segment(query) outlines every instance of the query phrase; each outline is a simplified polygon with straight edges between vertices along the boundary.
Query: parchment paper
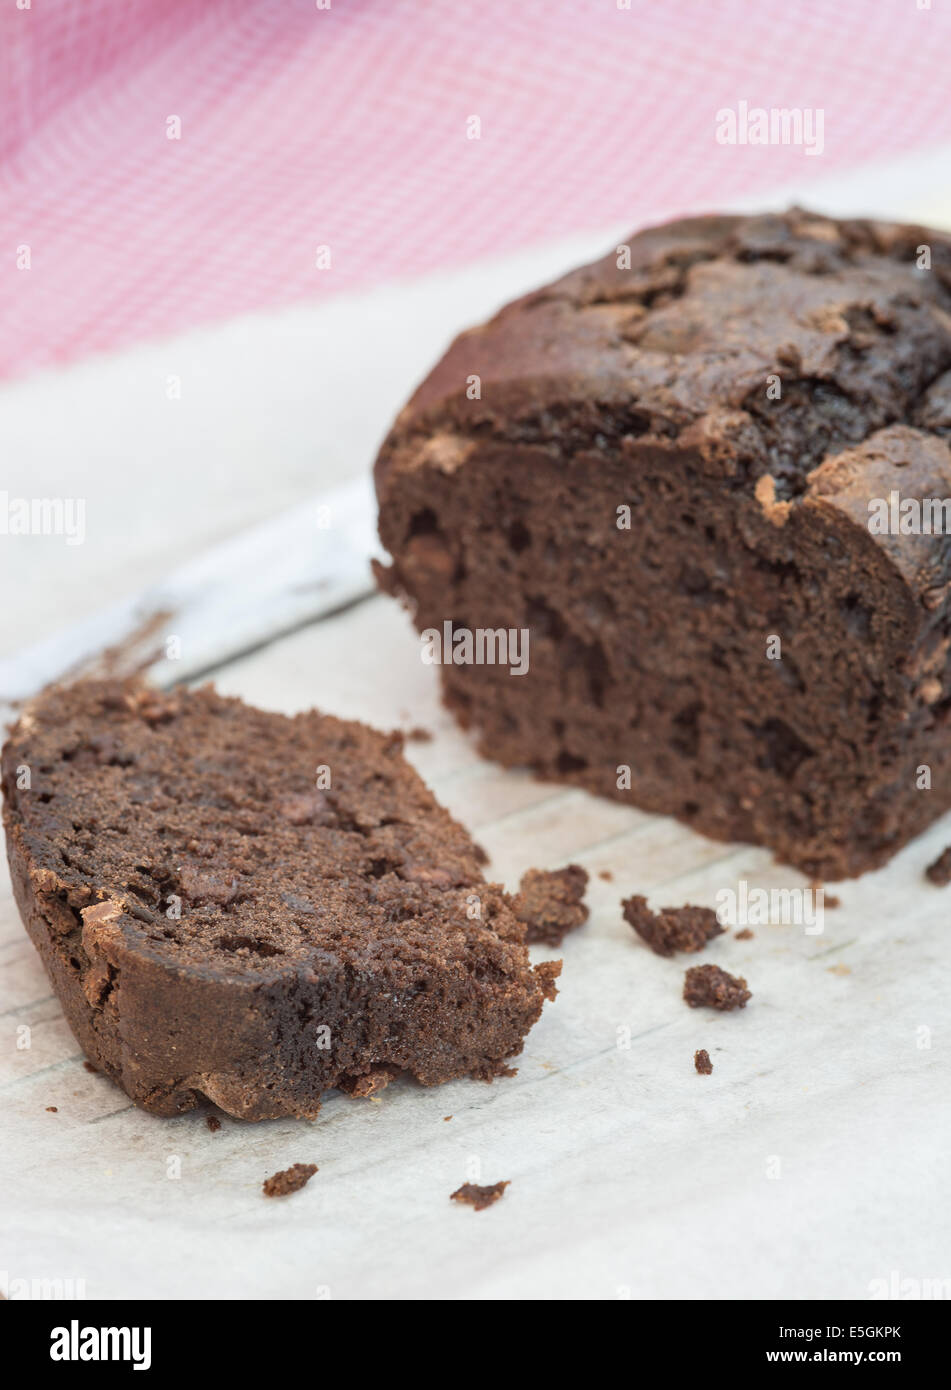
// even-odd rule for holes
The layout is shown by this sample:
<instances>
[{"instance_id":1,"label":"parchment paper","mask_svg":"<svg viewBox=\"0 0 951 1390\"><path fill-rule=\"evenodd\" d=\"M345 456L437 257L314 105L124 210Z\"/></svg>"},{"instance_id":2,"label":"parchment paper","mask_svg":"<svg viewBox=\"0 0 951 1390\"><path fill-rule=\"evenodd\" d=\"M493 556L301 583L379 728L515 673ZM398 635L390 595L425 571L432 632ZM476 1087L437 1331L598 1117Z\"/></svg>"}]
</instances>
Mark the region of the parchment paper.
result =
<instances>
[{"instance_id":1,"label":"parchment paper","mask_svg":"<svg viewBox=\"0 0 951 1390\"><path fill-rule=\"evenodd\" d=\"M225 671L218 686L264 706L291 711L309 705L318 684L325 709L381 724L428 727L435 740L407 745L408 756L492 856L489 872L513 888L525 866L582 862L591 874L592 921L564 942L561 994L529 1036L515 1077L488 1085L466 1080L430 1090L399 1080L372 1101L330 1094L316 1122L237 1123L224 1116L220 1132L210 1133L203 1113L165 1121L136 1110L106 1078L88 1073L18 919L3 868L0 925L2 1275L15 1280L78 1281L88 1297L408 1298L870 1297L893 1280L949 1278L947 1158L951 1129L948 1075L951 890L928 885L922 870L951 839L948 817L880 872L842 885L821 937L794 926L756 926L753 941L720 936L702 956L746 977L754 997L744 1011L725 1015L689 1010L680 998L684 968L698 957L657 958L620 918L620 898L639 890L655 905L716 902L716 893L744 878L751 887L806 886L800 875L774 864L768 851L711 842L670 821L500 770L478 758L438 705L435 680L399 607L381 598L284 640ZM264 1199L261 1180L293 1162L316 1162L320 1170L304 1190L283 1200ZM502 1201L479 1214L448 1199L462 1181L511 1181ZM712 1076L696 1075L692 1054L704 1046L713 1060ZM17 1050L17 1030L31 1029L31 1047Z\"/></svg>"}]
</instances>

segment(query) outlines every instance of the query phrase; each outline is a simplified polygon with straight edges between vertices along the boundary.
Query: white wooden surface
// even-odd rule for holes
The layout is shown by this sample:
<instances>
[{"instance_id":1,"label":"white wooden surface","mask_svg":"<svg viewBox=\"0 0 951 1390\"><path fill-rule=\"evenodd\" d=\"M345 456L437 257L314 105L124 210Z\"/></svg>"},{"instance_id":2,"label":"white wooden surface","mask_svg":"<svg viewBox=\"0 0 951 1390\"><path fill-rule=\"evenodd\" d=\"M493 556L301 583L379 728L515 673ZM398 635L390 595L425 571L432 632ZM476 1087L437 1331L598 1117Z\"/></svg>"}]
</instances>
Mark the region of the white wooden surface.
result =
<instances>
[{"instance_id":1,"label":"white wooden surface","mask_svg":"<svg viewBox=\"0 0 951 1390\"><path fill-rule=\"evenodd\" d=\"M407 747L424 776L491 854L490 872L512 888L525 866L580 861L592 872L590 924L565 942L561 994L530 1035L515 1079L425 1089L400 1081L369 1102L330 1095L317 1122L232 1123L212 1135L199 1114L165 1122L138 1111L105 1078L87 1073L13 907L4 865L0 884L0 1278L82 1280L88 1297L477 1298L868 1296L874 1280L951 1278L946 1172L951 1129L949 988L951 892L928 886L921 871L951 839L948 817L877 874L843 885L820 938L783 925L757 928L751 942L721 936L704 957L746 975L755 997L742 1014L690 1012L679 998L686 961L656 959L620 919L619 899L640 890L655 903L713 903L719 888L804 884L761 850L706 841L675 823L499 770L479 759L437 704L434 675L398 607L381 597L281 640L219 672L219 688L271 708L293 710L312 705L386 726L427 726L436 739ZM75 495L82 481L95 516L88 545L70 550L42 537L0 546L5 656L152 579L202 546L364 467L393 409L451 332L495 301L604 244L603 238L361 300L218 329L0 391L4 478L11 492ZM845 182L812 202L833 208L936 217L944 158ZM478 1215L447 1200L476 1162L483 1182L512 1181L502 1202ZM320 1167L307 1189L285 1201L265 1201L259 1187L265 1175L300 1160ZM181 415L163 397L164 374L188 363ZM712 1077L696 1076L691 1058L702 1045L715 1061ZM16 1047L25 1024L33 1045Z\"/></svg>"}]
</instances>

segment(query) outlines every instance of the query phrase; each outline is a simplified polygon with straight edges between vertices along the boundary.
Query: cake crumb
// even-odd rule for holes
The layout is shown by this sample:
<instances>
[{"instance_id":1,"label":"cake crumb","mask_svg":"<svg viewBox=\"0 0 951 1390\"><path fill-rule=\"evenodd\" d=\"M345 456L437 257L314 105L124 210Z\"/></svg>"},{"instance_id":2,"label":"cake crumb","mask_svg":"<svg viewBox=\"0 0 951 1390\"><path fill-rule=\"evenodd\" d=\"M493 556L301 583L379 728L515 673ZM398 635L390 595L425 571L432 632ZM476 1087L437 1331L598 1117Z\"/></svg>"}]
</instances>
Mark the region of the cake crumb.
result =
<instances>
[{"instance_id":1,"label":"cake crumb","mask_svg":"<svg viewBox=\"0 0 951 1390\"><path fill-rule=\"evenodd\" d=\"M728 1011L738 1007L743 1008L752 996L746 985L745 979L733 976L717 965L709 964L690 968L686 971L683 996L689 1007L708 1007L721 1011Z\"/></svg>"},{"instance_id":2,"label":"cake crumb","mask_svg":"<svg viewBox=\"0 0 951 1390\"><path fill-rule=\"evenodd\" d=\"M609 882L613 882L613 873L609 870L600 870L598 875L600 879Z\"/></svg>"},{"instance_id":3,"label":"cake crumb","mask_svg":"<svg viewBox=\"0 0 951 1390\"><path fill-rule=\"evenodd\" d=\"M927 867L925 874L929 881L937 886L944 886L951 882L951 846L948 846L934 862Z\"/></svg>"},{"instance_id":4,"label":"cake crumb","mask_svg":"<svg viewBox=\"0 0 951 1390\"><path fill-rule=\"evenodd\" d=\"M518 1069L511 1066L499 1059L487 1059L469 1072L470 1078L490 1084L496 1079L513 1077L518 1074ZM561 962L553 962L560 966Z\"/></svg>"},{"instance_id":5,"label":"cake crumb","mask_svg":"<svg viewBox=\"0 0 951 1390\"><path fill-rule=\"evenodd\" d=\"M823 893L823 906L827 908L833 909L840 906L840 900L838 896L826 892L821 881L813 878L810 882L810 890L814 893L821 890Z\"/></svg>"},{"instance_id":6,"label":"cake crumb","mask_svg":"<svg viewBox=\"0 0 951 1390\"><path fill-rule=\"evenodd\" d=\"M531 869L521 878L518 894L514 896L512 905L516 916L526 927L526 943L559 946L567 933L579 927L588 919L589 910L582 900L588 884L588 874L580 865L570 864L565 869L550 871Z\"/></svg>"},{"instance_id":7,"label":"cake crumb","mask_svg":"<svg viewBox=\"0 0 951 1390\"><path fill-rule=\"evenodd\" d=\"M754 494L770 523L778 527L785 525L790 511L790 502L776 500L776 479L768 474L762 474L754 486Z\"/></svg>"},{"instance_id":8,"label":"cake crumb","mask_svg":"<svg viewBox=\"0 0 951 1390\"><path fill-rule=\"evenodd\" d=\"M378 1098L376 1093L382 1090L398 1075L398 1067L378 1067L362 1075L342 1078L337 1082L337 1088L352 1098Z\"/></svg>"},{"instance_id":9,"label":"cake crumb","mask_svg":"<svg viewBox=\"0 0 951 1390\"><path fill-rule=\"evenodd\" d=\"M450 1121L453 1117L452 1115L448 1115L443 1117L444 1122L446 1122Z\"/></svg>"},{"instance_id":10,"label":"cake crumb","mask_svg":"<svg viewBox=\"0 0 951 1390\"><path fill-rule=\"evenodd\" d=\"M58 1113L58 1106L47 1106L46 1108L47 1112L52 1113Z\"/></svg>"},{"instance_id":11,"label":"cake crumb","mask_svg":"<svg viewBox=\"0 0 951 1390\"><path fill-rule=\"evenodd\" d=\"M695 1069L698 1074L708 1075L712 1073L713 1067L709 1054L706 1049L698 1049L694 1055L694 1061Z\"/></svg>"},{"instance_id":12,"label":"cake crumb","mask_svg":"<svg viewBox=\"0 0 951 1390\"><path fill-rule=\"evenodd\" d=\"M466 1183L451 1194L450 1200L471 1205L476 1211L480 1211L490 1206L500 1199L508 1185L510 1181L503 1181L490 1185L482 1186Z\"/></svg>"},{"instance_id":13,"label":"cake crumb","mask_svg":"<svg viewBox=\"0 0 951 1390\"><path fill-rule=\"evenodd\" d=\"M431 731L423 727L417 726L409 729L405 735L407 741L417 743L425 743L432 742L434 737Z\"/></svg>"},{"instance_id":14,"label":"cake crumb","mask_svg":"<svg viewBox=\"0 0 951 1390\"><path fill-rule=\"evenodd\" d=\"M221 1121L217 1116L209 1115L206 1119L207 1128L213 1133L218 1132L221 1128Z\"/></svg>"},{"instance_id":15,"label":"cake crumb","mask_svg":"<svg viewBox=\"0 0 951 1390\"><path fill-rule=\"evenodd\" d=\"M621 902L623 916L652 951L663 957L669 957L678 952L692 953L702 950L711 939L725 932L713 909L688 905L678 908L665 908L655 912L649 908L645 897L636 895Z\"/></svg>"},{"instance_id":16,"label":"cake crumb","mask_svg":"<svg viewBox=\"0 0 951 1390\"><path fill-rule=\"evenodd\" d=\"M747 940L754 939L754 934L750 928L743 928L734 934L736 940Z\"/></svg>"},{"instance_id":17,"label":"cake crumb","mask_svg":"<svg viewBox=\"0 0 951 1390\"><path fill-rule=\"evenodd\" d=\"M287 1169L279 1171L265 1180L262 1186L264 1194L269 1197L276 1197L290 1194L304 1187L318 1170L317 1165L296 1163Z\"/></svg>"}]
</instances>

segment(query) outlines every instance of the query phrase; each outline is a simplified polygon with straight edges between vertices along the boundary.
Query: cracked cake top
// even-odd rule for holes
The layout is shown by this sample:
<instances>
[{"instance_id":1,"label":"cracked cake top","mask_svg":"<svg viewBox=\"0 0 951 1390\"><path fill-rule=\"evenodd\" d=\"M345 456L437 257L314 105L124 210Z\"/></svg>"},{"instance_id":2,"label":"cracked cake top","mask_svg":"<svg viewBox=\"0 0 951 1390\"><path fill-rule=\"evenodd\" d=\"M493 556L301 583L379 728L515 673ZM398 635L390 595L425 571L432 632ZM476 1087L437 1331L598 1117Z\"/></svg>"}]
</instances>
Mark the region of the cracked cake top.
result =
<instances>
[{"instance_id":1,"label":"cracked cake top","mask_svg":"<svg viewBox=\"0 0 951 1390\"><path fill-rule=\"evenodd\" d=\"M809 473L828 455L861 443L885 426L901 422L929 434L951 435L951 236L929 229L861 220L841 221L794 209L782 214L693 218L642 231L604 258L508 305L486 324L462 334L401 413L381 454L377 476L384 489L390 472L430 463L449 472L460 466L476 443L507 442L575 452L626 442L694 448L708 467L748 482L770 473L781 501L806 491ZM775 375L783 382L781 400L765 398L766 378ZM481 399L469 399L467 382L480 380Z\"/></svg>"}]
</instances>

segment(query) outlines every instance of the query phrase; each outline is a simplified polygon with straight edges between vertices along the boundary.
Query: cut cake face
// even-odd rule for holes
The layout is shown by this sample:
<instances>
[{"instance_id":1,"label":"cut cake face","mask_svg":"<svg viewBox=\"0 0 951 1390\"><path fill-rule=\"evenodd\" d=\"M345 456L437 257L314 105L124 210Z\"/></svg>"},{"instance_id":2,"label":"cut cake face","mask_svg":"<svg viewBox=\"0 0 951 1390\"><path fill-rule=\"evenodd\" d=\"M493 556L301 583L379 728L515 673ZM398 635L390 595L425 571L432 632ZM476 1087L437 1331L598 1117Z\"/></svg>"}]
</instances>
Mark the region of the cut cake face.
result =
<instances>
[{"instance_id":1,"label":"cut cake face","mask_svg":"<svg viewBox=\"0 0 951 1390\"><path fill-rule=\"evenodd\" d=\"M811 875L838 879L879 865L951 805L951 535L926 524L951 493L951 239L929 229L824 218L795 209L783 215L696 218L642 232L604 258L506 307L492 321L458 338L399 416L376 461L381 537L393 560L381 584L407 601L420 632L443 634L440 672L445 700L489 757L686 821L716 838L762 843ZM462 635L517 633L518 671L511 660L467 659Z\"/></svg>"}]
</instances>

